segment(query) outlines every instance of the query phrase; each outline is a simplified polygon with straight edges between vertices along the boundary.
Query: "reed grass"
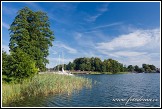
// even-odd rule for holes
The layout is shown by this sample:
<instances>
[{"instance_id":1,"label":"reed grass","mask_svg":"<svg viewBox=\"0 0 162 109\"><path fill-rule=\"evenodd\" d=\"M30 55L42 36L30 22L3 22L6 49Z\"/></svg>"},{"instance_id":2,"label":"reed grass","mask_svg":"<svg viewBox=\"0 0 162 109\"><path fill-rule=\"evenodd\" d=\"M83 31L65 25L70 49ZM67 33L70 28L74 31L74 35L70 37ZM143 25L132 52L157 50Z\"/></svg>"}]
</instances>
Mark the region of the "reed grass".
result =
<instances>
[{"instance_id":1,"label":"reed grass","mask_svg":"<svg viewBox=\"0 0 162 109\"><path fill-rule=\"evenodd\" d=\"M26 80L21 84L11 84L3 83L2 86L2 105L6 106L13 102L19 101L24 99L28 97L39 96L47 96L50 94L57 94L66 93L71 94L74 90L78 90L82 89L82 87L90 88L91 86L92 81L86 78L79 77L73 76L62 75L54 74L43 74L39 75L40 74L36 75L33 78Z\"/></svg>"}]
</instances>

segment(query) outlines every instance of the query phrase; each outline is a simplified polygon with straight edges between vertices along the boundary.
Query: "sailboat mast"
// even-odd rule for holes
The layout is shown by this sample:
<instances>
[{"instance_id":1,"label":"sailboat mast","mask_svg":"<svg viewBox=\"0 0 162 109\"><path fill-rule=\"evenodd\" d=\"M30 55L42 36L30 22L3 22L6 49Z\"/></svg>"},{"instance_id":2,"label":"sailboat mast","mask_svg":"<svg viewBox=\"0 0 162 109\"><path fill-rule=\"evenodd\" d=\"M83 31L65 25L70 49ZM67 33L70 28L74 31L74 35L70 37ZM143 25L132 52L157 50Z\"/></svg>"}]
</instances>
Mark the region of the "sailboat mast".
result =
<instances>
[{"instance_id":1,"label":"sailboat mast","mask_svg":"<svg viewBox=\"0 0 162 109\"><path fill-rule=\"evenodd\" d=\"M64 70L64 55L62 50L62 54L63 60L62 67Z\"/></svg>"},{"instance_id":2,"label":"sailboat mast","mask_svg":"<svg viewBox=\"0 0 162 109\"><path fill-rule=\"evenodd\" d=\"M58 71L59 71L60 59L60 54L59 56L59 60Z\"/></svg>"}]
</instances>

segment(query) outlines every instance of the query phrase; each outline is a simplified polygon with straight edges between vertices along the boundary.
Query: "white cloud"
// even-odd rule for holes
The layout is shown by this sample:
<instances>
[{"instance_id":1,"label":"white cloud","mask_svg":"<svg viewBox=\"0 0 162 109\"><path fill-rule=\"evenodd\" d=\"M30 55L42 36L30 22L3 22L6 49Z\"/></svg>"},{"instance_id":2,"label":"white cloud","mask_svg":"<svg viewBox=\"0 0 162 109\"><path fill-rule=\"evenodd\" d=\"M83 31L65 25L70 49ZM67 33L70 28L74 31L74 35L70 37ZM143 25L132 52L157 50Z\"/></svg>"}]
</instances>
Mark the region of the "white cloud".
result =
<instances>
[{"instance_id":1,"label":"white cloud","mask_svg":"<svg viewBox=\"0 0 162 109\"><path fill-rule=\"evenodd\" d=\"M103 14L99 13L98 14L91 16L89 14L88 18L84 19L89 22L93 22L96 21L97 18Z\"/></svg>"},{"instance_id":2,"label":"white cloud","mask_svg":"<svg viewBox=\"0 0 162 109\"><path fill-rule=\"evenodd\" d=\"M137 65L141 67L143 66L141 65L145 63L146 64L152 64L159 68L160 66L160 58L159 60L160 56L160 53L158 56L156 53L156 56L150 56L155 54L153 53L149 53L151 54L146 54L138 56L132 57L134 58L130 57L126 58L122 59L123 58L117 58L117 60L127 65Z\"/></svg>"},{"instance_id":3,"label":"white cloud","mask_svg":"<svg viewBox=\"0 0 162 109\"><path fill-rule=\"evenodd\" d=\"M132 32L127 34L121 35L115 38L110 41L106 42L101 42L96 44L96 49L102 54L103 54L110 57L108 58L113 58L118 60L129 65L129 64L136 65L136 64L140 66L143 63L154 64L157 66L159 66L160 59L160 55L157 54L160 54L160 30L158 29L151 29L149 30L135 30Z\"/></svg>"},{"instance_id":4,"label":"white cloud","mask_svg":"<svg viewBox=\"0 0 162 109\"><path fill-rule=\"evenodd\" d=\"M108 42L102 42L97 44L97 48L99 49L110 50L115 50L120 48L121 49L126 49L140 47L146 46L148 44L157 44L155 45L159 44L159 39L160 34L158 29L153 29L155 30L138 30L131 33L125 35L121 35L113 39L112 41Z\"/></svg>"},{"instance_id":5,"label":"white cloud","mask_svg":"<svg viewBox=\"0 0 162 109\"><path fill-rule=\"evenodd\" d=\"M72 54L78 53L77 52L77 50L67 45L66 45L59 41L58 40L55 44L54 42L54 46L59 48L63 48L67 50L67 52L71 53Z\"/></svg>"},{"instance_id":6,"label":"white cloud","mask_svg":"<svg viewBox=\"0 0 162 109\"><path fill-rule=\"evenodd\" d=\"M108 11L108 3L104 3L100 8L98 8L99 13L100 12L104 12Z\"/></svg>"},{"instance_id":7,"label":"white cloud","mask_svg":"<svg viewBox=\"0 0 162 109\"><path fill-rule=\"evenodd\" d=\"M95 20L108 10L108 3L106 3L97 8L97 11L95 15L88 15L87 18L84 19L89 22L92 22L97 21Z\"/></svg>"},{"instance_id":8,"label":"white cloud","mask_svg":"<svg viewBox=\"0 0 162 109\"><path fill-rule=\"evenodd\" d=\"M10 25L4 22L2 22L2 26L7 29L9 29L10 26L8 26Z\"/></svg>"},{"instance_id":9,"label":"white cloud","mask_svg":"<svg viewBox=\"0 0 162 109\"><path fill-rule=\"evenodd\" d=\"M123 23L121 22L117 22L113 23L105 25L98 26L90 29L90 30L94 30L104 28L115 26L120 25Z\"/></svg>"},{"instance_id":10,"label":"white cloud","mask_svg":"<svg viewBox=\"0 0 162 109\"><path fill-rule=\"evenodd\" d=\"M74 35L74 39L76 40L77 44L81 46L81 47L92 48L93 46L93 49L95 45L93 41L93 38L90 34L89 36L84 34L84 33L75 32Z\"/></svg>"},{"instance_id":11,"label":"white cloud","mask_svg":"<svg viewBox=\"0 0 162 109\"><path fill-rule=\"evenodd\" d=\"M77 53L77 50L66 45L63 44L59 46L62 47L70 51L67 52L72 53Z\"/></svg>"},{"instance_id":12,"label":"white cloud","mask_svg":"<svg viewBox=\"0 0 162 109\"><path fill-rule=\"evenodd\" d=\"M96 34L101 33L106 27L106 29L110 27L119 26L123 23L121 22L115 22L113 23L104 25L100 25L86 30L83 31L86 31L81 33L89 33L87 34L91 33L95 33Z\"/></svg>"},{"instance_id":13,"label":"white cloud","mask_svg":"<svg viewBox=\"0 0 162 109\"><path fill-rule=\"evenodd\" d=\"M147 54L145 53L147 52L142 52L128 51L120 51L118 52L114 52L114 54L118 56L131 57L143 55Z\"/></svg>"}]
</instances>

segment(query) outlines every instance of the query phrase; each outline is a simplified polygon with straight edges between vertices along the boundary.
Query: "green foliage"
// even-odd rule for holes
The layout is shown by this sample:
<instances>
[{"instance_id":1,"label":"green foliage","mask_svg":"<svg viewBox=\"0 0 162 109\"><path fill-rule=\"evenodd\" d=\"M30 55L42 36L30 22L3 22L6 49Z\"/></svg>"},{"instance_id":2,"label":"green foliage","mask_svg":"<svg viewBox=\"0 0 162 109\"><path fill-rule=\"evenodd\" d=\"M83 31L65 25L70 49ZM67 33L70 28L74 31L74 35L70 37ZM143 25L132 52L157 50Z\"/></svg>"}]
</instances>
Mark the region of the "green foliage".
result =
<instances>
[{"instance_id":1,"label":"green foliage","mask_svg":"<svg viewBox=\"0 0 162 109\"><path fill-rule=\"evenodd\" d=\"M101 66L102 60L101 62L100 58L95 57L94 59L94 63L95 71L101 71Z\"/></svg>"},{"instance_id":2,"label":"green foliage","mask_svg":"<svg viewBox=\"0 0 162 109\"><path fill-rule=\"evenodd\" d=\"M142 67L144 71L149 73L153 72L157 72L157 68L153 65L146 64L142 64Z\"/></svg>"},{"instance_id":3,"label":"green foliage","mask_svg":"<svg viewBox=\"0 0 162 109\"><path fill-rule=\"evenodd\" d=\"M16 49L15 52L11 52L11 54L10 55L6 55L6 54L4 51L2 55L3 59L2 61L3 63L3 70L2 68L3 80L4 80L8 82L12 81L16 82L20 82L24 80L26 78L32 77L32 76L38 72L38 68L36 68L35 63L35 62L29 55L25 53L21 50L20 49Z\"/></svg>"},{"instance_id":4,"label":"green foliage","mask_svg":"<svg viewBox=\"0 0 162 109\"><path fill-rule=\"evenodd\" d=\"M68 71L69 70L76 70L85 71L100 72L112 72L113 74L119 72L123 72L127 71L125 67L122 66L124 65L115 60L111 59L104 60L103 63L100 58L96 57L89 58L83 57L85 58L77 58L72 62L68 62L70 63L66 65ZM56 70L56 67L55 68Z\"/></svg>"},{"instance_id":5,"label":"green foliage","mask_svg":"<svg viewBox=\"0 0 162 109\"><path fill-rule=\"evenodd\" d=\"M129 72L133 72L142 73L142 72L149 73L158 72L158 69L153 65L146 64L142 64L142 65L141 69L139 66L135 65L136 66L131 65L130 64L127 68Z\"/></svg>"},{"instance_id":6,"label":"green foliage","mask_svg":"<svg viewBox=\"0 0 162 109\"><path fill-rule=\"evenodd\" d=\"M100 60L102 59L95 57L90 58L84 57L80 58L76 58L73 62L70 62L66 65L64 65L68 68L65 70L73 70L88 71L92 73L93 72L98 72L106 74L115 74L131 72L135 72L139 73L146 72L148 73L153 72L159 72L159 68L158 70L154 65L145 64L141 65L144 67L140 68L139 66L135 65L136 66L130 65L127 67L127 66L122 64L115 60L111 59L106 59L103 61Z\"/></svg>"},{"instance_id":7,"label":"green foliage","mask_svg":"<svg viewBox=\"0 0 162 109\"><path fill-rule=\"evenodd\" d=\"M15 18L13 22L10 27L10 41L9 45L11 53L12 52L16 52L17 47L18 48L29 55L32 59L36 61L36 67L37 67L42 71L46 69L45 66L47 62L48 64L48 60L46 59L49 54L48 48L51 46L52 46L52 42L54 39L53 33L50 29L50 25L47 14L43 12L40 11L34 12L28 8L26 7L18 11L18 15Z\"/></svg>"},{"instance_id":8,"label":"green foliage","mask_svg":"<svg viewBox=\"0 0 162 109\"><path fill-rule=\"evenodd\" d=\"M106 72L106 62L104 60L101 64L101 72Z\"/></svg>"},{"instance_id":9,"label":"green foliage","mask_svg":"<svg viewBox=\"0 0 162 109\"><path fill-rule=\"evenodd\" d=\"M3 51L2 53L3 57L2 64L2 68L3 80L8 81L6 82L15 81L19 82L27 78L32 77L34 74L38 72L38 69L42 71L47 69L45 68L47 62L48 64L47 56L49 55L49 51L48 50L51 45L52 47L52 42L54 39L53 33L50 29L50 25L47 14L43 12L39 11L35 12L26 7L18 11L17 15L11 25L9 31L10 29L10 41L9 45L10 49L10 55Z\"/></svg>"},{"instance_id":10,"label":"green foliage","mask_svg":"<svg viewBox=\"0 0 162 109\"><path fill-rule=\"evenodd\" d=\"M7 53L3 50L2 51L2 73L3 75L7 75L8 71L7 70L7 65L9 57Z\"/></svg>"},{"instance_id":11,"label":"green foliage","mask_svg":"<svg viewBox=\"0 0 162 109\"><path fill-rule=\"evenodd\" d=\"M22 79L28 78L32 76L38 72L38 68L36 68L35 63L35 61L27 54L21 50L19 49L17 49L16 52L14 52L11 54L13 58L13 62L11 66L10 66L12 74L12 76L18 80L19 81L24 80Z\"/></svg>"},{"instance_id":12,"label":"green foliage","mask_svg":"<svg viewBox=\"0 0 162 109\"><path fill-rule=\"evenodd\" d=\"M127 68L129 72L133 72L135 68L134 67L133 65L129 65Z\"/></svg>"},{"instance_id":13,"label":"green foliage","mask_svg":"<svg viewBox=\"0 0 162 109\"><path fill-rule=\"evenodd\" d=\"M137 73L139 71L139 67L136 65L135 64L134 69Z\"/></svg>"},{"instance_id":14,"label":"green foliage","mask_svg":"<svg viewBox=\"0 0 162 109\"><path fill-rule=\"evenodd\" d=\"M2 79L6 81L7 82L11 81L10 80L10 78L9 78L11 74L9 73L11 73L9 67L11 66L8 64L12 62L12 60L11 56L7 54L3 49L2 51Z\"/></svg>"},{"instance_id":15,"label":"green foliage","mask_svg":"<svg viewBox=\"0 0 162 109\"><path fill-rule=\"evenodd\" d=\"M154 65L148 65L152 71L157 69L156 68Z\"/></svg>"}]
</instances>

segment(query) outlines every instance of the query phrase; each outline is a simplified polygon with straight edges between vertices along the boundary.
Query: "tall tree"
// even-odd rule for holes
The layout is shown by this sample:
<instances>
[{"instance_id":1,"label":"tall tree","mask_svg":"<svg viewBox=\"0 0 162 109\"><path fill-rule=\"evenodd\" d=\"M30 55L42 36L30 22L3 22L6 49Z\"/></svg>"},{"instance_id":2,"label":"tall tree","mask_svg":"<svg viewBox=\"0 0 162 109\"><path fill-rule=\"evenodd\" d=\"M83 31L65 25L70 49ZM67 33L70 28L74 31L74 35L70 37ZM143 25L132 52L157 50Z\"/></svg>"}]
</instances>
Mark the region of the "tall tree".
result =
<instances>
[{"instance_id":1,"label":"tall tree","mask_svg":"<svg viewBox=\"0 0 162 109\"><path fill-rule=\"evenodd\" d=\"M95 71L95 58L93 57L91 58L90 59L91 67L91 71Z\"/></svg>"},{"instance_id":2,"label":"tall tree","mask_svg":"<svg viewBox=\"0 0 162 109\"><path fill-rule=\"evenodd\" d=\"M101 72L106 72L106 60L104 60L101 64Z\"/></svg>"},{"instance_id":3,"label":"tall tree","mask_svg":"<svg viewBox=\"0 0 162 109\"><path fill-rule=\"evenodd\" d=\"M95 57L94 59L94 63L95 71L101 71L101 66L102 60L101 62L100 58Z\"/></svg>"},{"instance_id":4,"label":"tall tree","mask_svg":"<svg viewBox=\"0 0 162 109\"><path fill-rule=\"evenodd\" d=\"M134 66L133 65L129 65L127 68L129 72L133 72L134 70Z\"/></svg>"},{"instance_id":5,"label":"tall tree","mask_svg":"<svg viewBox=\"0 0 162 109\"><path fill-rule=\"evenodd\" d=\"M18 15L15 18L13 22L10 27L10 41L9 45L11 53L12 52L16 52L16 49L20 49L24 52L28 54L30 57L36 61L36 67L38 67L41 71L46 69L45 68L45 67L48 62L47 57L49 54L48 48L51 46L52 46L52 41L54 41L54 38L53 33L50 29L50 25L47 14L43 12L39 11L35 12L26 7L18 11Z\"/></svg>"}]
</instances>

